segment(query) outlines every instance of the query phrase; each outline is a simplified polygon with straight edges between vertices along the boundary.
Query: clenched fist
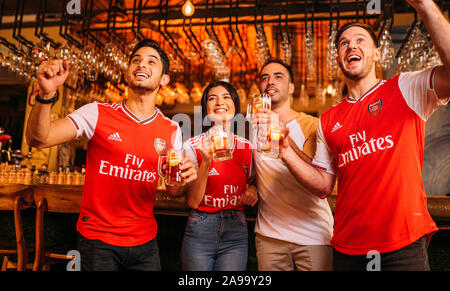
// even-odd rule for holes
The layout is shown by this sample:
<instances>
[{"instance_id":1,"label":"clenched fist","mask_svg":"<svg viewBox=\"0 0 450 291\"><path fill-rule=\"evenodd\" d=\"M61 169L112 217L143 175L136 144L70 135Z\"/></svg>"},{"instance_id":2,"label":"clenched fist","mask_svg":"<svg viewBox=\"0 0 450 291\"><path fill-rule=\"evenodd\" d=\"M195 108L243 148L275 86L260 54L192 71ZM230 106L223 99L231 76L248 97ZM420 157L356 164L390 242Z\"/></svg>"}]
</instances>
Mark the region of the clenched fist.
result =
<instances>
[{"instance_id":1,"label":"clenched fist","mask_svg":"<svg viewBox=\"0 0 450 291\"><path fill-rule=\"evenodd\" d=\"M49 60L41 63L37 70L36 75L40 89L39 96L46 99L51 97L57 90L61 85L63 85L69 73L69 65L68 61L58 60Z\"/></svg>"}]
</instances>

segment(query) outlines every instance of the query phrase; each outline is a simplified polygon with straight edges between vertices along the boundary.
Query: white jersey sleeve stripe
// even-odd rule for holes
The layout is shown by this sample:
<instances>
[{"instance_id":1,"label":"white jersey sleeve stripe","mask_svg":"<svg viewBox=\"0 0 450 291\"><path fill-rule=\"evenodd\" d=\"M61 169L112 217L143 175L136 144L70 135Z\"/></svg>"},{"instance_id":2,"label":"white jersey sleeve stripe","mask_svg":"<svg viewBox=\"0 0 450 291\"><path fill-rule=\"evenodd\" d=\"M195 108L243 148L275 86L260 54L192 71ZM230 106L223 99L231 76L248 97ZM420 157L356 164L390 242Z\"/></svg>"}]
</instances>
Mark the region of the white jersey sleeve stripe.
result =
<instances>
[{"instance_id":1,"label":"white jersey sleeve stripe","mask_svg":"<svg viewBox=\"0 0 450 291\"><path fill-rule=\"evenodd\" d=\"M76 139L77 138L84 134L88 138L86 139L91 139L94 134L98 119L98 102L92 102L81 107L73 112L67 116L69 120L71 120L75 127L77 131Z\"/></svg>"},{"instance_id":2,"label":"white jersey sleeve stripe","mask_svg":"<svg viewBox=\"0 0 450 291\"><path fill-rule=\"evenodd\" d=\"M183 145L182 137L182 133L180 128L178 124L179 123L174 123L177 127L176 131L173 133L172 138L172 144L174 149L181 149Z\"/></svg>"},{"instance_id":3,"label":"white jersey sleeve stripe","mask_svg":"<svg viewBox=\"0 0 450 291\"><path fill-rule=\"evenodd\" d=\"M422 120L426 121L434 111L441 103L434 89L434 74L436 67L435 68L423 71L409 72L402 73L399 75L398 84L401 92L407 104Z\"/></svg>"},{"instance_id":4,"label":"white jersey sleeve stripe","mask_svg":"<svg viewBox=\"0 0 450 291\"><path fill-rule=\"evenodd\" d=\"M329 148L324 137L321 124L321 119L319 119L317 130L316 151L312 164L317 168L330 174L335 175L337 174L334 168L334 159L330 149Z\"/></svg>"},{"instance_id":5,"label":"white jersey sleeve stripe","mask_svg":"<svg viewBox=\"0 0 450 291\"><path fill-rule=\"evenodd\" d=\"M185 151L186 156L188 156L190 157L190 161L198 168L199 166L196 154L195 148L192 142L192 139L189 139L183 143L183 148Z\"/></svg>"}]
</instances>

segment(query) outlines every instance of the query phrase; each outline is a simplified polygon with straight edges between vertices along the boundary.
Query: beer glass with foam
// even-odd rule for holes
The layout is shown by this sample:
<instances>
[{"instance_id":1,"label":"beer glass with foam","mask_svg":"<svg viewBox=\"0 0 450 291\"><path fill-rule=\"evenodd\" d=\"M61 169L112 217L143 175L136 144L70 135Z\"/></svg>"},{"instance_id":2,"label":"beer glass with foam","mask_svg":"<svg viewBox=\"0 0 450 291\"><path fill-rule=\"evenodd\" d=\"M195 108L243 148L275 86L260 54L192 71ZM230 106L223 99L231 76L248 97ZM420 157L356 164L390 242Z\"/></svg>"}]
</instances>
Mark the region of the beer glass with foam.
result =
<instances>
[{"instance_id":1,"label":"beer glass with foam","mask_svg":"<svg viewBox=\"0 0 450 291\"><path fill-rule=\"evenodd\" d=\"M260 109L271 109L271 99L270 95L263 93L262 94L258 94L254 96L252 102L247 103L247 119L251 121L252 116Z\"/></svg>"},{"instance_id":2,"label":"beer glass with foam","mask_svg":"<svg viewBox=\"0 0 450 291\"><path fill-rule=\"evenodd\" d=\"M207 131L206 136L207 141L203 144L209 144L211 154L214 161L218 162L230 160L232 157L232 147L233 139L232 134L224 130L222 125L217 125L212 127Z\"/></svg>"},{"instance_id":3,"label":"beer glass with foam","mask_svg":"<svg viewBox=\"0 0 450 291\"><path fill-rule=\"evenodd\" d=\"M166 185L173 186L181 186L186 184L185 179L181 175L181 171L179 167L181 162L185 155L185 151L182 149L172 149L168 151L167 156L160 156L159 159L158 171L160 176L164 178Z\"/></svg>"}]
</instances>

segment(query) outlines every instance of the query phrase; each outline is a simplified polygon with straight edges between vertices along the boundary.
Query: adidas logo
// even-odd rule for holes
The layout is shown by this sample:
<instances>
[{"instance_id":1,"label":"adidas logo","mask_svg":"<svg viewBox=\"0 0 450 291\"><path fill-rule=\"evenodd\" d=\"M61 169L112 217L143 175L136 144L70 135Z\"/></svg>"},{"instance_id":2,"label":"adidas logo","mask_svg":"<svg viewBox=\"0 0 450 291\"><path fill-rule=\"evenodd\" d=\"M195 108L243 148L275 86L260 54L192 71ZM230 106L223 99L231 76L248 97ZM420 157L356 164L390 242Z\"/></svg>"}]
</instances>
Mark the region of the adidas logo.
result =
<instances>
[{"instance_id":1,"label":"adidas logo","mask_svg":"<svg viewBox=\"0 0 450 291\"><path fill-rule=\"evenodd\" d=\"M208 176L210 176L219 175L219 174L215 168L212 168L209 172Z\"/></svg>"},{"instance_id":2,"label":"adidas logo","mask_svg":"<svg viewBox=\"0 0 450 291\"><path fill-rule=\"evenodd\" d=\"M333 128L331 132L332 133L343 127L339 122L336 122L336 123Z\"/></svg>"},{"instance_id":3,"label":"adidas logo","mask_svg":"<svg viewBox=\"0 0 450 291\"><path fill-rule=\"evenodd\" d=\"M117 132L113 134L112 134L107 138L110 140L112 140L121 142L122 140L120 137L118 132Z\"/></svg>"}]
</instances>

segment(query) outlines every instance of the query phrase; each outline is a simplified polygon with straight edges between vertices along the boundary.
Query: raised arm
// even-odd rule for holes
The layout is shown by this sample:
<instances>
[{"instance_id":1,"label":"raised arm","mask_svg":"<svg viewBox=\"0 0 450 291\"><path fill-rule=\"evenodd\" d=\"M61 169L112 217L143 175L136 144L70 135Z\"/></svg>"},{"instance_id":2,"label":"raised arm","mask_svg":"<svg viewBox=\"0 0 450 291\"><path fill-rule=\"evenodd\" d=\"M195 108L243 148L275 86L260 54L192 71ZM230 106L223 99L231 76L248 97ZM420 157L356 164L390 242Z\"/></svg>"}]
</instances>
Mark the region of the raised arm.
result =
<instances>
[{"instance_id":1,"label":"raised arm","mask_svg":"<svg viewBox=\"0 0 450 291\"><path fill-rule=\"evenodd\" d=\"M311 193L323 199L327 197L333 190L335 182L335 175L330 174L320 170L310 163L311 161L309 157L303 153L303 155L298 154L293 148L286 138L283 144L282 158L286 165L299 182L305 186Z\"/></svg>"},{"instance_id":2,"label":"raised arm","mask_svg":"<svg viewBox=\"0 0 450 291\"><path fill-rule=\"evenodd\" d=\"M66 118L62 118L52 122L50 116L52 103L46 104L36 102L32 109L27 123L26 138L28 145L39 148L44 148L67 142L73 140L76 136L76 130L72 123ZM67 61L58 60L44 61L39 67L36 74L39 86L39 97L44 100L48 100L54 97L57 93L58 88L62 86L69 73L69 69Z\"/></svg>"},{"instance_id":3,"label":"raised arm","mask_svg":"<svg viewBox=\"0 0 450 291\"><path fill-rule=\"evenodd\" d=\"M417 12L420 16L426 28L443 63L443 66L437 68L434 78L434 88L439 98L443 100L448 99L450 95L450 82L448 82L448 76L450 76L450 22L442 13L439 8L434 2L433 0L406 0Z\"/></svg>"}]
</instances>

